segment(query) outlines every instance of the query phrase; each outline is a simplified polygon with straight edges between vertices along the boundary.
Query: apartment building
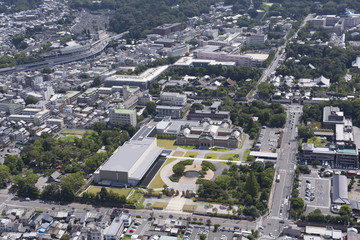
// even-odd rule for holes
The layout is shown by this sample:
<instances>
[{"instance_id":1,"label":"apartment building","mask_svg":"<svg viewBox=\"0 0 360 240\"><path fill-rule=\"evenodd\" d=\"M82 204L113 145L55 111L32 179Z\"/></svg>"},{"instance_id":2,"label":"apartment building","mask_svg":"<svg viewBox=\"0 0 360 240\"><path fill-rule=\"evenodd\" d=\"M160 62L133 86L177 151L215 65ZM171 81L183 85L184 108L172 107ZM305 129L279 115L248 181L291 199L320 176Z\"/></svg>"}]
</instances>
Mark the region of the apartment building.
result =
<instances>
[{"instance_id":1,"label":"apartment building","mask_svg":"<svg viewBox=\"0 0 360 240\"><path fill-rule=\"evenodd\" d=\"M109 121L111 125L121 124L122 125L131 125L135 127L137 124L137 117L136 110L124 109L110 109L110 121Z\"/></svg>"}]
</instances>

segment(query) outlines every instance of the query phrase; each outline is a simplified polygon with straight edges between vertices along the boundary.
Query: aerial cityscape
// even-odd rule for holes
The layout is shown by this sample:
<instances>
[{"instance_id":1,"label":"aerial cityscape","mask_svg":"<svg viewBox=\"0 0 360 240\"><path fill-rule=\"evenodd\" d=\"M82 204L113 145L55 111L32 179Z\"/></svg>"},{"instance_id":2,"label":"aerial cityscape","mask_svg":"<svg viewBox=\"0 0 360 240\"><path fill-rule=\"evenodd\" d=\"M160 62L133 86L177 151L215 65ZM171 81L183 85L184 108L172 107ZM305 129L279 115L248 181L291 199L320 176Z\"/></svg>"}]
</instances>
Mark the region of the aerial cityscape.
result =
<instances>
[{"instance_id":1,"label":"aerial cityscape","mask_svg":"<svg viewBox=\"0 0 360 240\"><path fill-rule=\"evenodd\" d=\"M360 0L62 0L0 0L0 239L9 240L25 239L94 240L184 240L325 239L354 240L360 238Z\"/></svg>"}]
</instances>

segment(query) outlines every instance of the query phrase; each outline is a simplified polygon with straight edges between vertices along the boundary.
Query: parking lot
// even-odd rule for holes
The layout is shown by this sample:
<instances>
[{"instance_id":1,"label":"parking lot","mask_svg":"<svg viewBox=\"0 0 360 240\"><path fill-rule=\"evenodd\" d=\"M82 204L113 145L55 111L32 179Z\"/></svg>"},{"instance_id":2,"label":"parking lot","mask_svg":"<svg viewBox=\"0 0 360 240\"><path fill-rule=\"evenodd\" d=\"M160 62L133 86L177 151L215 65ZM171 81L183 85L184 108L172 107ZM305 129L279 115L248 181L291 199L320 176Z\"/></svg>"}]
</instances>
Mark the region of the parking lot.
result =
<instances>
[{"instance_id":1,"label":"parking lot","mask_svg":"<svg viewBox=\"0 0 360 240\"><path fill-rule=\"evenodd\" d=\"M301 173L300 178L300 190L299 188L300 195L304 200L304 201L307 206L306 214L316 209L320 209L323 214L330 214L330 205L331 201L330 197L331 183L331 178L321 178L318 176L313 174L309 175L302 175ZM306 191L308 191L308 196L306 196Z\"/></svg>"},{"instance_id":2,"label":"parking lot","mask_svg":"<svg viewBox=\"0 0 360 240\"><path fill-rule=\"evenodd\" d=\"M277 128L263 128L260 133L257 143L257 147L259 147L261 151L272 151L272 150L277 148L280 134L280 130Z\"/></svg>"}]
</instances>

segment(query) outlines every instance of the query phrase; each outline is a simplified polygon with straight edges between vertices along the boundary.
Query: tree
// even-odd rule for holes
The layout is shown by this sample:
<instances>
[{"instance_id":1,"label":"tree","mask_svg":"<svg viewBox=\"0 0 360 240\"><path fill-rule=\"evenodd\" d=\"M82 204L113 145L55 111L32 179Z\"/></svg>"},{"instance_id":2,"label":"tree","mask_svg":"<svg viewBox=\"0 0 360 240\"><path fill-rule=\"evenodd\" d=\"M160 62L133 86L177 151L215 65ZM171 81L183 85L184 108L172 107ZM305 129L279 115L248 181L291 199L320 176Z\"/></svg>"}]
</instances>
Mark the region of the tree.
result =
<instances>
[{"instance_id":1,"label":"tree","mask_svg":"<svg viewBox=\"0 0 360 240\"><path fill-rule=\"evenodd\" d=\"M10 171L8 167L5 165L0 165L0 188L2 188L6 187L8 182L10 181L11 177Z\"/></svg>"},{"instance_id":2,"label":"tree","mask_svg":"<svg viewBox=\"0 0 360 240\"><path fill-rule=\"evenodd\" d=\"M70 240L71 238L72 237L68 234L64 234L60 239L61 240Z\"/></svg>"},{"instance_id":3,"label":"tree","mask_svg":"<svg viewBox=\"0 0 360 240\"><path fill-rule=\"evenodd\" d=\"M199 238L200 236L200 240L206 240L206 236L203 232L202 234L200 234Z\"/></svg>"},{"instance_id":4,"label":"tree","mask_svg":"<svg viewBox=\"0 0 360 240\"><path fill-rule=\"evenodd\" d=\"M83 173L79 172L71 174L70 174L62 178L61 181L60 186L61 184L61 194L60 196L61 200L70 201L71 201L74 199L76 190L78 190L81 186L85 184Z\"/></svg>"},{"instance_id":5,"label":"tree","mask_svg":"<svg viewBox=\"0 0 360 240\"><path fill-rule=\"evenodd\" d=\"M302 125L298 127L298 131L299 137L304 139L304 142L308 141L306 140L313 137L314 137L314 133L312 129L310 128L312 127L308 127L303 124Z\"/></svg>"},{"instance_id":6,"label":"tree","mask_svg":"<svg viewBox=\"0 0 360 240\"><path fill-rule=\"evenodd\" d=\"M4 161L4 165L6 165L9 169L11 174L14 175L18 174L22 169L24 164L23 164L22 160L17 156L15 155L7 155Z\"/></svg>"},{"instance_id":7,"label":"tree","mask_svg":"<svg viewBox=\"0 0 360 240\"><path fill-rule=\"evenodd\" d=\"M101 85L102 83L102 77L100 76L98 76L94 78L92 85L92 87L97 87Z\"/></svg>"},{"instance_id":8,"label":"tree","mask_svg":"<svg viewBox=\"0 0 360 240\"><path fill-rule=\"evenodd\" d=\"M53 72L53 71L54 70L49 67L45 67L42 69L42 73L45 73L49 74Z\"/></svg>"},{"instance_id":9,"label":"tree","mask_svg":"<svg viewBox=\"0 0 360 240\"><path fill-rule=\"evenodd\" d=\"M24 174L20 174L15 176L13 180L13 182L12 189L17 192L18 196L25 197L32 197L34 198L38 196L39 191L37 187L35 185L37 182L39 177L36 173L35 175L32 170L27 170Z\"/></svg>"},{"instance_id":10,"label":"tree","mask_svg":"<svg viewBox=\"0 0 360 240\"><path fill-rule=\"evenodd\" d=\"M246 180L245 187L245 191L251 195L254 199L256 197L259 191L259 185L253 171L251 171L248 176Z\"/></svg>"},{"instance_id":11,"label":"tree","mask_svg":"<svg viewBox=\"0 0 360 240\"><path fill-rule=\"evenodd\" d=\"M342 205L340 208L339 212L340 216L344 216L348 218L349 220L352 214L352 208L348 205L344 204L346 205Z\"/></svg>"},{"instance_id":12,"label":"tree","mask_svg":"<svg viewBox=\"0 0 360 240\"><path fill-rule=\"evenodd\" d=\"M149 115L150 115L154 116L156 113L156 103L152 102L148 102L146 105L146 109L145 109Z\"/></svg>"},{"instance_id":13,"label":"tree","mask_svg":"<svg viewBox=\"0 0 360 240\"><path fill-rule=\"evenodd\" d=\"M244 208L243 210L243 214L246 216L250 216L254 218L259 217L260 215L257 209L255 209L257 208L253 206L249 208Z\"/></svg>"},{"instance_id":14,"label":"tree","mask_svg":"<svg viewBox=\"0 0 360 240\"><path fill-rule=\"evenodd\" d=\"M286 114L274 114L274 115L270 117L269 123L271 127L281 127L285 124L286 120Z\"/></svg>"},{"instance_id":15,"label":"tree","mask_svg":"<svg viewBox=\"0 0 360 240\"><path fill-rule=\"evenodd\" d=\"M28 95L26 99L25 100L26 105L33 104L37 103L37 99L33 96L32 95Z\"/></svg>"},{"instance_id":16,"label":"tree","mask_svg":"<svg viewBox=\"0 0 360 240\"><path fill-rule=\"evenodd\" d=\"M173 166L173 170L174 174L180 176L184 173L185 167L183 164L178 164L180 163L176 164Z\"/></svg>"},{"instance_id":17,"label":"tree","mask_svg":"<svg viewBox=\"0 0 360 240\"><path fill-rule=\"evenodd\" d=\"M193 103L192 105L192 109L193 108L197 110L201 110L205 108L204 107L202 104L198 103Z\"/></svg>"},{"instance_id":18,"label":"tree","mask_svg":"<svg viewBox=\"0 0 360 240\"><path fill-rule=\"evenodd\" d=\"M60 187L59 185L55 183L51 183L51 184L46 185L44 189L41 194L41 199L46 200L50 200L54 201L59 199L60 197Z\"/></svg>"},{"instance_id":19,"label":"tree","mask_svg":"<svg viewBox=\"0 0 360 240\"><path fill-rule=\"evenodd\" d=\"M296 197L298 198L293 198L292 201L292 206L295 210L299 210L304 208L305 205L303 199L300 197Z\"/></svg>"},{"instance_id":20,"label":"tree","mask_svg":"<svg viewBox=\"0 0 360 240\"><path fill-rule=\"evenodd\" d=\"M92 126L92 129L99 134L101 134L101 133L106 127L107 126L103 123L99 122L95 122Z\"/></svg>"}]
</instances>

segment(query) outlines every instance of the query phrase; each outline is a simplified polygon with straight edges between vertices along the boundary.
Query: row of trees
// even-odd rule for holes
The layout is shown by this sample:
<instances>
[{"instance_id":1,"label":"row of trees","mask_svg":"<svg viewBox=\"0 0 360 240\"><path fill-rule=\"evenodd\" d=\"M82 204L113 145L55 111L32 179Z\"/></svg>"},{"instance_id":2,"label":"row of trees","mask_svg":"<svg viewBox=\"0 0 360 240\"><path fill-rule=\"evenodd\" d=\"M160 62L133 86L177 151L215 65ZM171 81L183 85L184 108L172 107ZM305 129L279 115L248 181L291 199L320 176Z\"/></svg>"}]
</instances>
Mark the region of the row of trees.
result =
<instances>
[{"instance_id":1,"label":"row of trees","mask_svg":"<svg viewBox=\"0 0 360 240\"><path fill-rule=\"evenodd\" d=\"M273 163L268 162L264 164L260 162L253 162L250 167L246 165L231 165L229 170L225 168L222 174L216 177L215 181L210 181L206 180L200 181L201 185L198 190L199 197L207 200L208 201L214 201L214 199L225 204L231 205L236 204L245 204L247 210L242 213L245 215L249 215L255 217L260 213L264 213L267 208L266 202L267 202L274 175L274 170Z\"/></svg>"},{"instance_id":2,"label":"row of trees","mask_svg":"<svg viewBox=\"0 0 360 240\"><path fill-rule=\"evenodd\" d=\"M342 205L339 212L340 216L324 215L322 213L320 209L317 209L312 212L310 212L307 216L303 215L301 216L301 220L303 221L321 223L334 224L349 225L347 224L355 225L356 223L357 222L352 219L352 211L351 207L347 205Z\"/></svg>"}]
</instances>

